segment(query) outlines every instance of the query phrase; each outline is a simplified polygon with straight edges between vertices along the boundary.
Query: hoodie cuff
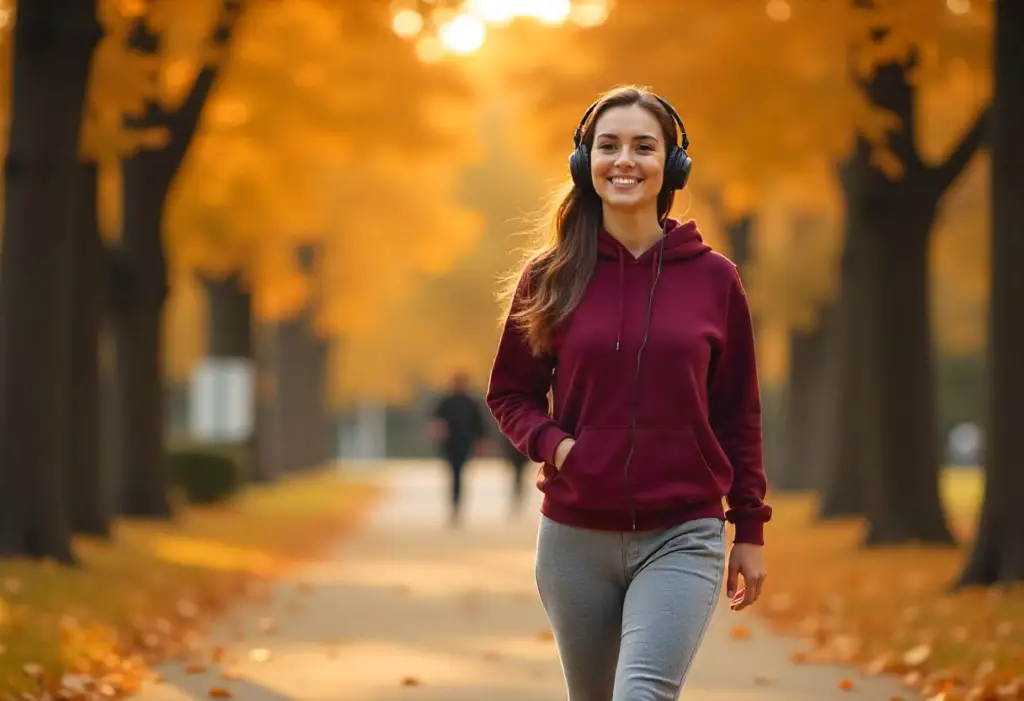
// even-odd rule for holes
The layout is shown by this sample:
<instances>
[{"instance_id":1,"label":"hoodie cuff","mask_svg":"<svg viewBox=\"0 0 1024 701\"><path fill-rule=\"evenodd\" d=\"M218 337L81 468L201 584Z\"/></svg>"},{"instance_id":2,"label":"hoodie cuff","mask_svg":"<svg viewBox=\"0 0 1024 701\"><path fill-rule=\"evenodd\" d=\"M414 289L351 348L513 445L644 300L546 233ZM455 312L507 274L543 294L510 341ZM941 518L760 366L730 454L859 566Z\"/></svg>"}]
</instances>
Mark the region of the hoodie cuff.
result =
<instances>
[{"instance_id":1,"label":"hoodie cuff","mask_svg":"<svg viewBox=\"0 0 1024 701\"><path fill-rule=\"evenodd\" d=\"M763 532L764 530L764 523L756 519L742 520L734 524L734 543L745 543L763 546L764 542Z\"/></svg>"},{"instance_id":2,"label":"hoodie cuff","mask_svg":"<svg viewBox=\"0 0 1024 701\"><path fill-rule=\"evenodd\" d=\"M539 435L536 441L537 454L541 462L549 464L553 466L554 462L554 454L557 447L564 439L572 437L557 426L552 424L545 428Z\"/></svg>"}]
</instances>

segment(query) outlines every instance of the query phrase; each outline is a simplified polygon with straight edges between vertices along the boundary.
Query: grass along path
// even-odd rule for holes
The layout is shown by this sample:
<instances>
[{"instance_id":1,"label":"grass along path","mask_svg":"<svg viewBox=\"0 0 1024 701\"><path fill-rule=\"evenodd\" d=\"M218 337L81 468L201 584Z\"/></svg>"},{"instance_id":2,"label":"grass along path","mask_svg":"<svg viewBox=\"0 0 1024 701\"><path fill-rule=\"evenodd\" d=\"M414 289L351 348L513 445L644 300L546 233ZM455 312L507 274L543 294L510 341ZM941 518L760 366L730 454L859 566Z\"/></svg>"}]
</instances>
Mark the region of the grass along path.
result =
<instances>
[{"instance_id":1,"label":"grass along path","mask_svg":"<svg viewBox=\"0 0 1024 701\"><path fill-rule=\"evenodd\" d=\"M263 596L273 578L308 560L357 522L375 500L377 487L341 475L332 468L283 478L274 484L249 486L228 504L204 507L186 507L172 524L119 520L110 541L81 537L74 541L83 566L78 569L61 568L50 562L0 560L0 690L11 692L39 692L44 686L77 688L91 684L108 694L135 690L155 662L180 657L199 646L212 618L238 600Z\"/></svg>"}]
</instances>

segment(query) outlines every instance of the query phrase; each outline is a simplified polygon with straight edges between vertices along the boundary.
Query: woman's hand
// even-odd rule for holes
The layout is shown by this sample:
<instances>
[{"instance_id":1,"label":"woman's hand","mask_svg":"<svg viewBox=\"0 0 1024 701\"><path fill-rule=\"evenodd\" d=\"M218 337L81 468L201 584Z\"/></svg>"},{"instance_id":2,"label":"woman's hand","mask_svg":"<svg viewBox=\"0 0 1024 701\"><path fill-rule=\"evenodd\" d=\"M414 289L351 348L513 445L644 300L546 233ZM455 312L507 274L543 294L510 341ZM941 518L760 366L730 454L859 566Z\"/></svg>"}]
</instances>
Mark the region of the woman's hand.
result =
<instances>
[{"instance_id":1,"label":"woman's hand","mask_svg":"<svg viewBox=\"0 0 1024 701\"><path fill-rule=\"evenodd\" d=\"M749 543L735 543L730 552L727 579L727 595L732 601L731 608L737 612L753 604L760 596L766 575L762 546ZM738 588L738 579L741 574L743 579L743 588Z\"/></svg>"},{"instance_id":2,"label":"woman's hand","mask_svg":"<svg viewBox=\"0 0 1024 701\"><path fill-rule=\"evenodd\" d=\"M560 470L567 456L575 444L575 440L571 438L564 438L556 447L553 460L556 469Z\"/></svg>"}]
</instances>

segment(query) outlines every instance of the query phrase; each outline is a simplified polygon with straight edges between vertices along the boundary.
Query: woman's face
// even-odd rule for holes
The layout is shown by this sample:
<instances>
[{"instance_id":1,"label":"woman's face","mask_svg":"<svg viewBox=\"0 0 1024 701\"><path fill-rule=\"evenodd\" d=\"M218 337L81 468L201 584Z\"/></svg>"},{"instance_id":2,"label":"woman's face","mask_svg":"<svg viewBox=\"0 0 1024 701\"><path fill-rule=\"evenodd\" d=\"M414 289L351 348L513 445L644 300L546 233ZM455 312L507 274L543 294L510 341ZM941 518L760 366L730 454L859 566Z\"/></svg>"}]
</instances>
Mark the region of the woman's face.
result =
<instances>
[{"instance_id":1,"label":"woman's face","mask_svg":"<svg viewBox=\"0 0 1024 701\"><path fill-rule=\"evenodd\" d=\"M666 149L665 139L660 123L649 110L638 104L609 108L600 115L595 125L595 136L591 152L591 172L594 188L606 206L619 210L634 211L648 207L656 207L658 195L662 188Z\"/></svg>"}]
</instances>

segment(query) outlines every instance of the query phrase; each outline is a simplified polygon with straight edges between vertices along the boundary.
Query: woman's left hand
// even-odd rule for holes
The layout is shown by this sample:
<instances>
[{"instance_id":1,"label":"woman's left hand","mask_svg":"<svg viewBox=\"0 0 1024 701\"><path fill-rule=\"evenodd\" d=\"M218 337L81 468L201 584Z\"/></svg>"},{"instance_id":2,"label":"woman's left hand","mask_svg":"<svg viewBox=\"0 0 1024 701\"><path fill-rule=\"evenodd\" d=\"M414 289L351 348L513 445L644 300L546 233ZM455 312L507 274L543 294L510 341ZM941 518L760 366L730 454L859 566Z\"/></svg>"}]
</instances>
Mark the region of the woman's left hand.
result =
<instances>
[{"instance_id":1,"label":"woman's left hand","mask_svg":"<svg viewBox=\"0 0 1024 701\"><path fill-rule=\"evenodd\" d=\"M730 552L727 579L727 595L732 601L731 608L737 612L753 604L760 596L766 575L762 546L749 543L735 543ZM743 579L743 588L738 588L738 579L741 574Z\"/></svg>"}]
</instances>

